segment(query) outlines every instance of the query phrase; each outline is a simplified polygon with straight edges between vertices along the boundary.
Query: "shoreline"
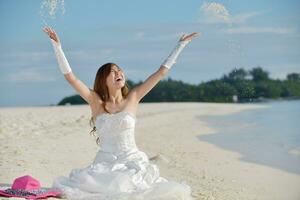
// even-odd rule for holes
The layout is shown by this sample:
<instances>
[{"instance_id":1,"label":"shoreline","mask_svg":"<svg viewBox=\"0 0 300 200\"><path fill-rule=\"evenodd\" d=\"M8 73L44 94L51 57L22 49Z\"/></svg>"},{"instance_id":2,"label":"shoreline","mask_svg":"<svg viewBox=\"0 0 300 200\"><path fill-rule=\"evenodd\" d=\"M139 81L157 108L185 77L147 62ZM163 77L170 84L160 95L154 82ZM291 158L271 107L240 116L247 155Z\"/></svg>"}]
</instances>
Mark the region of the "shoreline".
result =
<instances>
[{"instance_id":1,"label":"shoreline","mask_svg":"<svg viewBox=\"0 0 300 200\"><path fill-rule=\"evenodd\" d=\"M197 140L197 136L216 133L216 129L200 119L196 116L209 115L213 116L237 113L245 110L262 108L267 105L230 103L211 103L191 102L169 103L153 103L141 103L138 108L135 135L138 148L146 153L149 158L156 156L151 162L158 165L161 176L170 180L186 182L192 189L192 193L197 200L212 199L230 200L234 199L245 200L255 199L262 200L297 199L300 195L297 188L300 184L300 176L266 166L240 161L242 155L237 152L225 150L207 142ZM90 164L99 149L96 145L95 138L89 135L90 128L88 122L91 113L88 105L77 105L75 106L56 106L30 107L0 108L1 123L0 130L0 149L3 155L0 161L0 171L5 172L0 174L1 184L12 184L13 179L24 174L29 174L41 181L41 187L50 187L55 176L67 176L71 169L84 167Z\"/></svg>"},{"instance_id":2,"label":"shoreline","mask_svg":"<svg viewBox=\"0 0 300 200\"><path fill-rule=\"evenodd\" d=\"M140 104L146 104L157 103L155 104L164 103L195 103L214 104L238 104L236 105L243 104L256 104L273 102L292 101L299 101L300 99L300 97L282 97L274 99L270 98L264 98L254 99L254 101L249 101L231 102L206 102L194 101L176 102L140 102ZM48 105L30 105L26 106L22 105L18 106L0 106L0 109L13 108L27 108L32 107L32 108L51 107L55 107L74 106L80 106L89 105L87 104L72 104L60 105L50 104Z\"/></svg>"}]
</instances>

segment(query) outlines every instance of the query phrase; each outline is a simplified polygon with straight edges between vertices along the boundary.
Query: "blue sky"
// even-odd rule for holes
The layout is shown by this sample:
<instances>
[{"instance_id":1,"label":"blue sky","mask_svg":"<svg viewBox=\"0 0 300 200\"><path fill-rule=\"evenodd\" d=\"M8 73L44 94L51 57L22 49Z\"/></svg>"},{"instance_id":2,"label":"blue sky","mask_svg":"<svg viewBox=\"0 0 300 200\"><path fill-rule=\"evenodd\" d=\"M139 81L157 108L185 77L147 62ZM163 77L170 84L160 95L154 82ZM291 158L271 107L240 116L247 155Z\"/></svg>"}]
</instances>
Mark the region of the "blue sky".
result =
<instances>
[{"instance_id":1,"label":"blue sky","mask_svg":"<svg viewBox=\"0 0 300 200\"><path fill-rule=\"evenodd\" d=\"M169 77L186 82L196 84L220 77L235 68L243 67L248 70L259 65L270 72L270 77L284 79L288 73L300 71L300 1L258 0L247 1L235 0L214 1L178 0L132 0L128 1L114 0L107 1L97 0L64 0L65 13L58 8L55 19L46 16L47 10L41 8L43 0L0 0L0 89L1 93L0 106L25 106L57 104L63 97L75 94L75 90L66 82L58 67L50 41L42 30L45 22L56 30L61 40L65 54L76 76L92 88L93 83L97 69L106 62L114 62L124 69L126 78L135 81L144 80L158 69L160 65L175 46L182 33L201 32L201 36L195 39L183 50L176 63L171 69L165 78Z\"/></svg>"}]
</instances>

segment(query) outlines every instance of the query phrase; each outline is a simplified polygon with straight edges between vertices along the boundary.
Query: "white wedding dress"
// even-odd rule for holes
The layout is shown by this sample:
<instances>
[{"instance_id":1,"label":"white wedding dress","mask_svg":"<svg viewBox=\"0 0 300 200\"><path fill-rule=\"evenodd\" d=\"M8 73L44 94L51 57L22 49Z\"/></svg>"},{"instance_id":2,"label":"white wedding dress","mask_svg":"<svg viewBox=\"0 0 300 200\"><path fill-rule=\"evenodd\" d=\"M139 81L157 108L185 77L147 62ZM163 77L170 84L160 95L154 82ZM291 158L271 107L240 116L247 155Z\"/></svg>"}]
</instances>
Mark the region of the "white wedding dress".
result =
<instances>
[{"instance_id":1,"label":"white wedding dress","mask_svg":"<svg viewBox=\"0 0 300 200\"><path fill-rule=\"evenodd\" d=\"M95 121L95 125L97 129L97 133L100 137L100 142L101 148L98 152L92 164L84 168L72 169L68 177L60 176L54 179L52 187L57 188L62 192L64 198L75 200L79 199L83 200L195 200L191 195L191 188L183 182L181 183L173 181L169 181L159 175L159 170L157 166L149 162L148 156L137 148L134 134L136 118L131 112L126 111L122 111L114 114L104 113L97 117Z\"/></svg>"}]
</instances>

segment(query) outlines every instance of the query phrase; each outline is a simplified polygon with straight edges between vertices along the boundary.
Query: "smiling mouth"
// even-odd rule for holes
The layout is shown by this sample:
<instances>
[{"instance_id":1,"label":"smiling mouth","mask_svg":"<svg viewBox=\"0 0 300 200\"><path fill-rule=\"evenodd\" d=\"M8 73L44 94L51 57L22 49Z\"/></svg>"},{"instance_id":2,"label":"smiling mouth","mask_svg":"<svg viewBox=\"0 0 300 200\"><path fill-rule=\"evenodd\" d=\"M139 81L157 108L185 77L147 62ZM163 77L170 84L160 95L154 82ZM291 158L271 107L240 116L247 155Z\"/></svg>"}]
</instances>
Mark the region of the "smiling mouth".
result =
<instances>
[{"instance_id":1,"label":"smiling mouth","mask_svg":"<svg viewBox=\"0 0 300 200\"><path fill-rule=\"evenodd\" d=\"M122 80L124 79L121 78L116 79L117 83L118 82Z\"/></svg>"}]
</instances>

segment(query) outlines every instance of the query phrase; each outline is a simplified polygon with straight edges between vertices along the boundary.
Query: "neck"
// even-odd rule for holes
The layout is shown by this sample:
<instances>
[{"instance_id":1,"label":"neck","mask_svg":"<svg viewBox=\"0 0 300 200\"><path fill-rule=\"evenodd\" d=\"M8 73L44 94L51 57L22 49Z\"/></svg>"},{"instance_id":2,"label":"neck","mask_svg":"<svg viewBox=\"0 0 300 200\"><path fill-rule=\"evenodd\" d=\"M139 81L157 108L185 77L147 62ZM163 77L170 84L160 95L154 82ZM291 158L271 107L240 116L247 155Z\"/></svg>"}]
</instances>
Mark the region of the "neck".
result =
<instances>
[{"instance_id":1,"label":"neck","mask_svg":"<svg viewBox=\"0 0 300 200\"><path fill-rule=\"evenodd\" d=\"M109 90L109 100L108 100L110 103L117 104L121 103L123 101L123 97L122 94L121 89L116 89L118 90Z\"/></svg>"}]
</instances>

